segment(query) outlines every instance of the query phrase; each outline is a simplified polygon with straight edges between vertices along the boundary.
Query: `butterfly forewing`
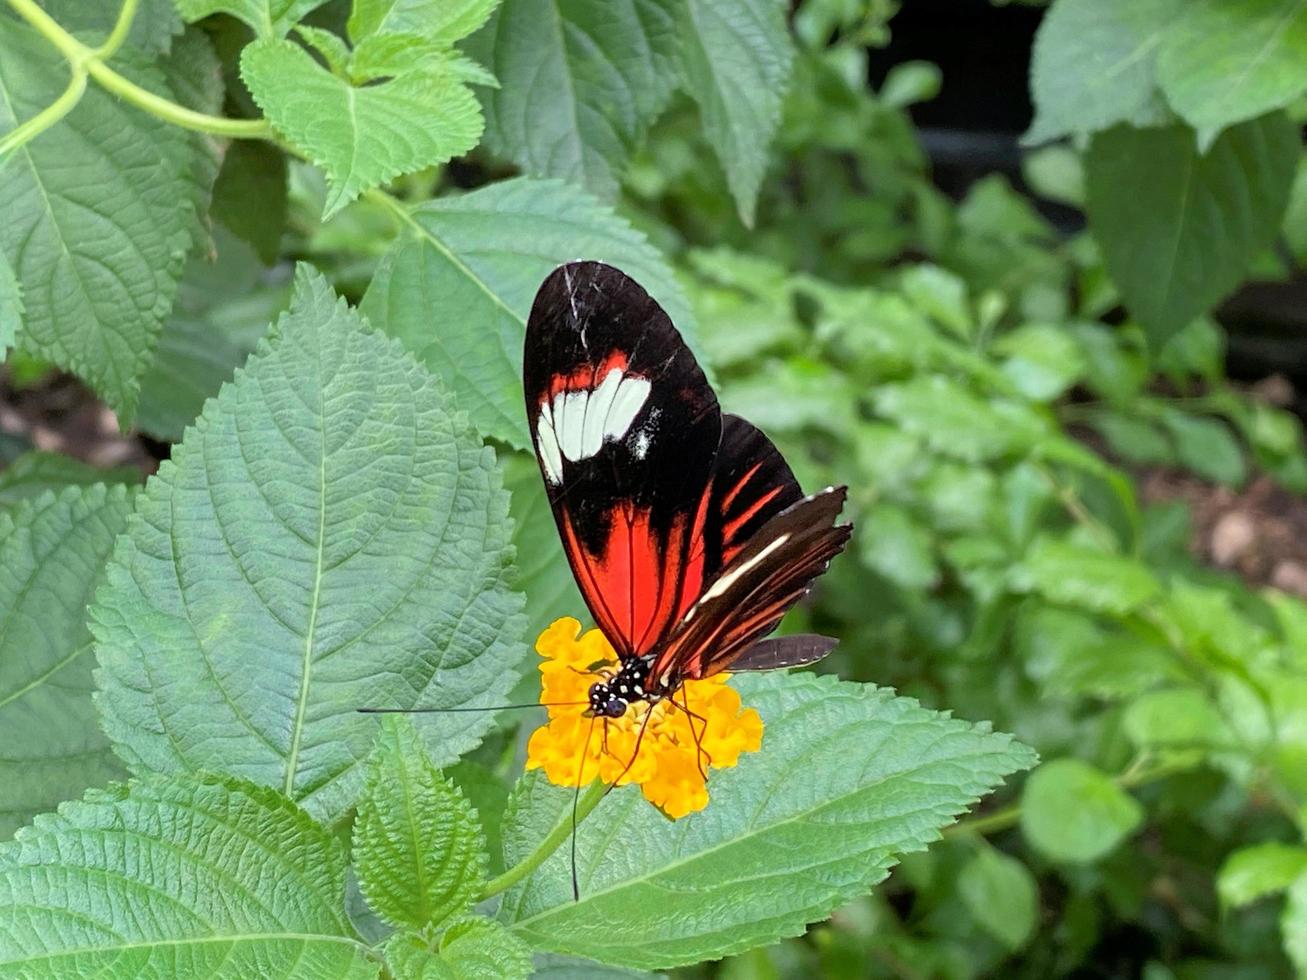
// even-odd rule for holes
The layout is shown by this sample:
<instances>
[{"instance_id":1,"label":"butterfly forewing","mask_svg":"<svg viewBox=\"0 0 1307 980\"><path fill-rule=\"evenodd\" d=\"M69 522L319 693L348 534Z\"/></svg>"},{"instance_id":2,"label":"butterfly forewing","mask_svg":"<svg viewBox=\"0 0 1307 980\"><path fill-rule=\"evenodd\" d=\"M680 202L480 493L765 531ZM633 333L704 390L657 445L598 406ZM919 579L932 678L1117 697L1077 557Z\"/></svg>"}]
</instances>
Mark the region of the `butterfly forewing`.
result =
<instances>
[{"instance_id":1,"label":"butterfly forewing","mask_svg":"<svg viewBox=\"0 0 1307 980\"><path fill-rule=\"evenodd\" d=\"M701 592L706 577L721 564L717 535L708 532L709 490L722 424L718 402L693 356L663 310L638 284L614 268L596 262L577 262L557 268L539 289L527 326L524 367L527 416L545 484L565 550L588 607L621 656L630 656L652 648Z\"/></svg>"}]
</instances>

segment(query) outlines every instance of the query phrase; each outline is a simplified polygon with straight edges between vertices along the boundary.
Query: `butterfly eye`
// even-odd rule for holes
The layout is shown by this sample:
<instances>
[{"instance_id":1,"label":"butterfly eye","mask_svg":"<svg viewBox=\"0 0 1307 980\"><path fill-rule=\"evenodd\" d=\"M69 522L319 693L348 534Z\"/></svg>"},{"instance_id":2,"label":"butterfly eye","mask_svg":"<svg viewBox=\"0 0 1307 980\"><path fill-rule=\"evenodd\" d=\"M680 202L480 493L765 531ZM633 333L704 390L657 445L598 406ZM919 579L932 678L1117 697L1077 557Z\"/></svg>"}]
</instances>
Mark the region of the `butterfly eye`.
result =
<instances>
[{"instance_id":1,"label":"butterfly eye","mask_svg":"<svg viewBox=\"0 0 1307 980\"><path fill-rule=\"evenodd\" d=\"M603 714L608 717L616 719L622 717L625 713L628 706L627 702L617 698L612 698L604 705Z\"/></svg>"}]
</instances>

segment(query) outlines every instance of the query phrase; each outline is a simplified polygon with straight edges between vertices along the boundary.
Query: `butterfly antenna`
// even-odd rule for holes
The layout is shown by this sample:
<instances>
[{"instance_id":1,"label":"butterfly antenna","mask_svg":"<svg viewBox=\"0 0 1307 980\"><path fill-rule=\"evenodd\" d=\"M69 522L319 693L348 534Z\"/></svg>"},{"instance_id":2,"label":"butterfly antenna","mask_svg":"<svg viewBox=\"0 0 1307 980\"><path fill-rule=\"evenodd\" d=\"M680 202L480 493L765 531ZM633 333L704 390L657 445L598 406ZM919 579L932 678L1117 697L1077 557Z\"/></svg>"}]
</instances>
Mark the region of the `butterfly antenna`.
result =
<instances>
[{"instance_id":1,"label":"butterfly antenna","mask_svg":"<svg viewBox=\"0 0 1307 980\"><path fill-rule=\"evenodd\" d=\"M583 779L584 767L588 757L588 748L597 716L592 715L583 749L572 803L570 852L571 862L571 879L574 902L579 902L579 883L577 869L577 819L580 791Z\"/></svg>"},{"instance_id":2,"label":"butterfly antenna","mask_svg":"<svg viewBox=\"0 0 1307 980\"><path fill-rule=\"evenodd\" d=\"M479 707L425 707L407 708L385 707L362 707L354 709L359 713L378 714L452 713L512 710L546 707L578 706L587 705L589 701L577 701L575 702L537 702Z\"/></svg>"}]
</instances>

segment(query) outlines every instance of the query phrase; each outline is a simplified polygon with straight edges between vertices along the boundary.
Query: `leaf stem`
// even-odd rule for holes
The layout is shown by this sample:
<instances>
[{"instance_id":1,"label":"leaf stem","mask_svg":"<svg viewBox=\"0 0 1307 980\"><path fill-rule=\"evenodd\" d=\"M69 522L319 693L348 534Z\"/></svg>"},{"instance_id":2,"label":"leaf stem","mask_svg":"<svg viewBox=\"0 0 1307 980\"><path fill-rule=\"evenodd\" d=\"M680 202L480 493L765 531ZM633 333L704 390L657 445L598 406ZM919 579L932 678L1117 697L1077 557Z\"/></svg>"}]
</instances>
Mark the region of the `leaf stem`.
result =
<instances>
[{"instance_id":1,"label":"leaf stem","mask_svg":"<svg viewBox=\"0 0 1307 980\"><path fill-rule=\"evenodd\" d=\"M63 93L51 104L0 138L0 162L10 153L37 137L55 124L70 112L79 102L86 89L87 73L85 69L80 67L72 67L69 83Z\"/></svg>"},{"instance_id":2,"label":"leaf stem","mask_svg":"<svg viewBox=\"0 0 1307 980\"><path fill-rule=\"evenodd\" d=\"M106 61L113 56L125 41L134 20L139 0L124 0L113 28L107 38L95 52L97 58Z\"/></svg>"},{"instance_id":3,"label":"leaf stem","mask_svg":"<svg viewBox=\"0 0 1307 980\"><path fill-rule=\"evenodd\" d=\"M126 0L109 38L97 50L86 46L62 27L32 0L6 0L16 13L58 50L73 68L74 78L79 70L88 74L103 87L127 102L159 118L185 129L234 138L272 138L272 129L266 119L240 120L200 113L148 91L112 69L104 61L124 42L139 0ZM22 125L6 138L5 149L12 149L33 138L62 117L49 115L46 109L31 121L42 119L43 127L34 131ZM76 103L65 101L68 91L56 103L65 115ZM25 130L22 140L10 140L21 130Z\"/></svg>"},{"instance_id":4,"label":"leaf stem","mask_svg":"<svg viewBox=\"0 0 1307 980\"><path fill-rule=\"evenodd\" d=\"M573 829L572 808L568 807L551 830L534 850L523 860L486 884L477 901L482 901L506 890L537 869L569 836ZM609 787L603 782L597 779L583 794L576 807L576 821L578 825L601 802Z\"/></svg>"}]
</instances>

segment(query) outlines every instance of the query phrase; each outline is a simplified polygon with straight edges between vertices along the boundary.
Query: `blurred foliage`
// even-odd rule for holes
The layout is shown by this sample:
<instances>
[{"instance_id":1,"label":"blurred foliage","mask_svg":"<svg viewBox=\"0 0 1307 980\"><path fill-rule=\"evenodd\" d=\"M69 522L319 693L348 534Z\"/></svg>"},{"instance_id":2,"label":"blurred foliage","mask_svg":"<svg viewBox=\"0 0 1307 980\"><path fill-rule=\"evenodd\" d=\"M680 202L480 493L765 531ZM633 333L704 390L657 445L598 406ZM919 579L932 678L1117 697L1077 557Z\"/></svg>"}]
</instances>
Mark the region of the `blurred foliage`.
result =
<instances>
[{"instance_id":1,"label":"blurred foliage","mask_svg":"<svg viewBox=\"0 0 1307 980\"><path fill-rule=\"evenodd\" d=\"M868 86L868 48L887 44L899 4L893 0L804 0L793 9L791 74L755 206L704 118L712 107L683 85L647 111L599 173L618 213L671 260L726 409L748 416L776 440L806 487L848 483L854 543L785 629L816 629L842 638L823 670L880 684L1016 734L1045 760L1021 785L898 866L888 883L800 937L680 974L740 980L799 977L1145 976L1152 980L1307 975L1307 604L1196 562L1185 505L1141 502L1141 468L1169 466L1234 489L1263 473L1294 494L1307 493L1307 462L1300 419L1233 386L1224 375L1225 333L1211 309L1243 281L1287 277L1307 252L1307 178L1298 133L1307 81L1307 17L1297 0L1054 0L1037 37L1031 73L1035 115L1019 183L992 173L954 200L938 189L909 111L939 93L942 73L926 62L896 64L875 91ZM223 250L216 265L187 269L157 367L187 381L180 398L164 399L156 376L142 388L140 424L172 439L255 342L250 323L284 303L289 260L310 259L346 297L360 301L399 233L393 204L456 196L533 164L503 125L487 150L392 180L390 202L369 193L344 206L320 170L280 152L229 154L215 191L214 214L252 247ZM506 450L519 562L533 627L579 607L529 458ZM231 82L228 106L251 109L236 77L240 27L223 17L206 21ZM521 751L511 719L468 765L508 773ZM1045 217L1049 204L1085 212L1087 229L1068 236ZM279 235L250 214L287 215ZM340 32L339 5L327 5L319 20Z\"/></svg>"}]
</instances>

